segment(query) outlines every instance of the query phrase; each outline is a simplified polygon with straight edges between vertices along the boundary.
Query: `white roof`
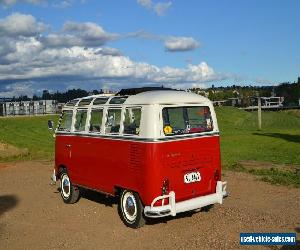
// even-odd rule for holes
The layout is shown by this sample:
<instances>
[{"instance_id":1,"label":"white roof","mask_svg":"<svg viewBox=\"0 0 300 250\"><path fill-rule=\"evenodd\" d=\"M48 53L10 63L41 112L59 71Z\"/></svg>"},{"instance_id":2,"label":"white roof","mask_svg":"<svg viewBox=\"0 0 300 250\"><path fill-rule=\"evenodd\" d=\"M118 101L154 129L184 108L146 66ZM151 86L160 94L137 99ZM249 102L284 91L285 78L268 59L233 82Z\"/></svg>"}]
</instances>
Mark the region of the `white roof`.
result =
<instances>
[{"instance_id":1,"label":"white roof","mask_svg":"<svg viewBox=\"0 0 300 250\"><path fill-rule=\"evenodd\" d=\"M124 104L134 105L138 105L165 104L195 104L199 103L204 104L211 103L211 101L207 98L197 94L189 92L172 90L158 90L156 91L149 91L130 96L128 96ZM85 99L106 98L109 100L105 104L109 104L110 100L114 98L122 98L122 96L106 96L101 94L99 95L94 95L81 98L74 99L73 101L77 101L77 106L80 101ZM67 103L65 106L68 107Z\"/></svg>"},{"instance_id":2,"label":"white roof","mask_svg":"<svg viewBox=\"0 0 300 250\"><path fill-rule=\"evenodd\" d=\"M194 93L186 92L182 91L168 90L159 90L157 91L150 91L144 92L134 95L128 97L124 104L135 104L133 105L140 104L164 104L185 103L206 103L211 101L209 99Z\"/></svg>"}]
</instances>

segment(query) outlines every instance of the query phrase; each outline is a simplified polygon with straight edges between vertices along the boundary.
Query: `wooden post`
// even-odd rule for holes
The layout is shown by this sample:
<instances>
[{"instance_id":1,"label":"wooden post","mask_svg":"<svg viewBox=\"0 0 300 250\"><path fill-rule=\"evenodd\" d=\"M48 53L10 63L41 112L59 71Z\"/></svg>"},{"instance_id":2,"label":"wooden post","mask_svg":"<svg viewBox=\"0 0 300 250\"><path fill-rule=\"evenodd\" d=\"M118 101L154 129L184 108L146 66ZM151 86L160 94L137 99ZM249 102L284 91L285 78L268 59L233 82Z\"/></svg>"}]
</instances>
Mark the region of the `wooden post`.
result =
<instances>
[{"instance_id":1,"label":"wooden post","mask_svg":"<svg viewBox=\"0 0 300 250\"><path fill-rule=\"evenodd\" d=\"M262 126L261 122L262 124L261 115L261 97L258 97L258 128L260 131Z\"/></svg>"}]
</instances>

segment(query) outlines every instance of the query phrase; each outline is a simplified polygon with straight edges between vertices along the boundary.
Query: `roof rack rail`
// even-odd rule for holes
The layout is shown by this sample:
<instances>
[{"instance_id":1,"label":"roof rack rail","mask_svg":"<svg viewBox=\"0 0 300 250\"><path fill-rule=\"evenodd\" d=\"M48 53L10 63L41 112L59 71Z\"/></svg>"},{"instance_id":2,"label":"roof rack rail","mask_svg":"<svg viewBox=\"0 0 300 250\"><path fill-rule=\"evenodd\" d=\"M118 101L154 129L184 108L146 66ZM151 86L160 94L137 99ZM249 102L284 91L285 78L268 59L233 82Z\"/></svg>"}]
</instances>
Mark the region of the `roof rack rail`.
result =
<instances>
[{"instance_id":1,"label":"roof rack rail","mask_svg":"<svg viewBox=\"0 0 300 250\"><path fill-rule=\"evenodd\" d=\"M171 88L166 88L162 86L163 87L149 87L133 88L123 89L119 91L116 95L116 96L131 95L135 95L143 92L159 90L176 90Z\"/></svg>"}]
</instances>

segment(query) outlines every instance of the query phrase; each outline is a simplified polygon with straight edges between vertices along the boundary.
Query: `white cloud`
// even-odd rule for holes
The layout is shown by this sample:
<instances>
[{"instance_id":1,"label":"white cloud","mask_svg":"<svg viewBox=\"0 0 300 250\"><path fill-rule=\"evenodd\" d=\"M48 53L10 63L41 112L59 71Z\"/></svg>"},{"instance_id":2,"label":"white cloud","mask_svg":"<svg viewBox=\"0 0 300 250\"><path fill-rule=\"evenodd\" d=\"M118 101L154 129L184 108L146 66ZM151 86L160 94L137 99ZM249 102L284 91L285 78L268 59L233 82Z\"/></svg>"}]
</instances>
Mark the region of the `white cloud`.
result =
<instances>
[{"instance_id":1,"label":"white cloud","mask_svg":"<svg viewBox=\"0 0 300 250\"><path fill-rule=\"evenodd\" d=\"M116 39L119 35L107 33L102 27L94 23L89 22L83 23L70 22L66 22L63 27L63 31L67 33L72 33L80 36L87 40L93 41L106 40L104 41L112 40Z\"/></svg>"},{"instance_id":2,"label":"white cloud","mask_svg":"<svg viewBox=\"0 0 300 250\"><path fill-rule=\"evenodd\" d=\"M42 4L46 2L45 0L0 0L0 5L2 5L6 7L12 6L13 5L19 2L23 2L31 4Z\"/></svg>"},{"instance_id":3,"label":"white cloud","mask_svg":"<svg viewBox=\"0 0 300 250\"><path fill-rule=\"evenodd\" d=\"M74 0L64 0L62 1L55 2L51 5L54 7L59 8L65 8L71 6L74 2Z\"/></svg>"},{"instance_id":4,"label":"white cloud","mask_svg":"<svg viewBox=\"0 0 300 250\"><path fill-rule=\"evenodd\" d=\"M135 37L148 40L160 41L164 43L165 50L171 52L184 51L188 51L197 49L200 45L200 44L196 39L192 37L174 36L167 36L157 35L147 32L143 31L139 31L137 32L130 33L125 37Z\"/></svg>"},{"instance_id":5,"label":"white cloud","mask_svg":"<svg viewBox=\"0 0 300 250\"><path fill-rule=\"evenodd\" d=\"M31 15L27 15L18 13L14 13L9 16L3 19L0 19L0 35L3 36L34 36L44 31L47 27L46 25L40 22L37 22L35 18Z\"/></svg>"},{"instance_id":6,"label":"white cloud","mask_svg":"<svg viewBox=\"0 0 300 250\"><path fill-rule=\"evenodd\" d=\"M120 50L114 48L104 47L99 49L94 53L99 55L114 56L122 56L122 54Z\"/></svg>"},{"instance_id":7,"label":"white cloud","mask_svg":"<svg viewBox=\"0 0 300 250\"><path fill-rule=\"evenodd\" d=\"M154 11L155 11L157 15L161 16L165 15L166 11L171 7L172 3L173 2L168 1L170 2L163 3L165 2L160 2L155 5L154 7Z\"/></svg>"},{"instance_id":8,"label":"white cloud","mask_svg":"<svg viewBox=\"0 0 300 250\"><path fill-rule=\"evenodd\" d=\"M194 83L201 83L212 80L218 79L220 76L210 67L204 62L198 65L189 65L185 68L164 67L162 68L146 63L133 61L128 57L120 55L113 55L106 53L99 53L99 49L93 48L74 47L70 48L54 48L42 49L42 44L34 38L32 38L18 43L16 52L12 53L6 57L12 62L7 65L0 65L0 80L13 80L42 78L69 77L79 77L87 80L91 78L104 79L109 82L118 79L122 81L144 83L155 83L162 84L166 83L170 84L177 83L181 83L189 86Z\"/></svg>"},{"instance_id":9,"label":"white cloud","mask_svg":"<svg viewBox=\"0 0 300 250\"><path fill-rule=\"evenodd\" d=\"M137 0L137 3L144 7L145 8L154 11L157 15L161 16L165 15L166 11L171 7L172 3L171 1L165 2L159 2L155 3L151 0Z\"/></svg>"},{"instance_id":10,"label":"white cloud","mask_svg":"<svg viewBox=\"0 0 300 250\"><path fill-rule=\"evenodd\" d=\"M39 39L45 46L50 47L70 47L75 46L94 47L98 47L103 45L110 41L115 40L120 37L117 34L109 33L105 31L102 27L94 23L89 22L85 23L66 22L61 33L55 34L50 34L46 36L41 36Z\"/></svg>"},{"instance_id":11,"label":"white cloud","mask_svg":"<svg viewBox=\"0 0 300 250\"><path fill-rule=\"evenodd\" d=\"M150 8L148 9L152 8L152 0L137 0L138 4L139 4L144 7L146 8Z\"/></svg>"},{"instance_id":12,"label":"white cloud","mask_svg":"<svg viewBox=\"0 0 300 250\"><path fill-rule=\"evenodd\" d=\"M74 0L0 0L0 5L1 5L5 8L11 7L12 6L18 3L25 3L29 4L38 5L51 6L57 8L65 8L71 6L74 2ZM81 3L83 3L82 1Z\"/></svg>"},{"instance_id":13,"label":"white cloud","mask_svg":"<svg viewBox=\"0 0 300 250\"><path fill-rule=\"evenodd\" d=\"M178 51L186 51L193 50L199 47L199 42L194 39L195 38L189 37L168 37L170 38L166 38L165 41L164 45L166 50L171 52Z\"/></svg>"},{"instance_id":14,"label":"white cloud","mask_svg":"<svg viewBox=\"0 0 300 250\"><path fill-rule=\"evenodd\" d=\"M0 91L1 95L16 95L16 93L29 94L41 89L41 83L44 88L53 89L64 89L68 86L77 86L81 88L89 89L93 86L101 87L112 84L116 88L143 86L151 84L187 88L214 80L222 79L224 76L217 73L205 62L195 65L189 64L186 68L160 67L144 62L137 62L124 55L117 48L103 47L109 41L119 38L118 35L106 32L101 26L93 23L81 23L67 22L63 27L62 31L56 34L52 33L48 34L44 33L46 25L38 22L33 16L15 13L0 21ZM172 38L176 41L169 42L170 50L185 50L193 48L191 41L188 46L183 44L193 39ZM159 37L164 41L169 39ZM20 83L24 85L16 85Z\"/></svg>"}]
</instances>

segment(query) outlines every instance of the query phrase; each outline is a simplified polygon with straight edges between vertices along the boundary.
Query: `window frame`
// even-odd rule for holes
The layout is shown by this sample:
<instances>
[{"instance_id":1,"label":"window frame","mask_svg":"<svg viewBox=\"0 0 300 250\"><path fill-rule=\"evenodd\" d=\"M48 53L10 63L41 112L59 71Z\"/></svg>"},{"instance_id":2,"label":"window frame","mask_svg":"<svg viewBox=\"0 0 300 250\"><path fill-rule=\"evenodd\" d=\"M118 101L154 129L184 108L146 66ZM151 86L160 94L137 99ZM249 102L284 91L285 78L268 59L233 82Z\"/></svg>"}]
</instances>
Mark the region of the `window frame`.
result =
<instances>
[{"instance_id":1,"label":"window frame","mask_svg":"<svg viewBox=\"0 0 300 250\"><path fill-rule=\"evenodd\" d=\"M104 133L103 128L104 130L103 125L103 123L106 121L105 118L106 117L104 107L98 106L94 106L96 107L92 107L88 109L88 117L87 130L89 134L98 134L96 135L102 134ZM101 110L102 112L102 118L100 126L100 132L98 132L90 131L90 124L92 115L92 111L95 110Z\"/></svg>"},{"instance_id":2,"label":"window frame","mask_svg":"<svg viewBox=\"0 0 300 250\"><path fill-rule=\"evenodd\" d=\"M142 106L125 106L123 111L122 128L121 134L124 136L128 137L131 136L137 137L140 136L141 132L142 115L143 111L142 110ZM140 130L138 134L130 134L124 133L124 126L126 111L128 109L139 109L141 113L140 118L140 124L139 128Z\"/></svg>"},{"instance_id":3,"label":"window frame","mask_svg":"<svg viewBox=\"0 0 300 250\"><path fill-rule=\"evenodd\" d=\"M87 122L89 118L88 115L89 117L89 109L85 107L84 109L84 107L80 108L82 107L78 108L76 106L76 112L73 113L73 132L76 133L86 133L87 131ZM76 115L77 117L77 112L79 111L82 110L86 111L86 118L85 123L84 130L77 130L75 129L75 125L77 120Z\"/></svg>"},{"instance_id":4,"label":"window frame","mask_svg":"<svg viewBox=\"0 0 300 250\"><path fill-rule=\"evenodd\" d=\"M196 103L198 104L190 104L186 103L188 104L172 105L161 105L160 110L160 135L167 138L177 137L175 138L182 137L191 136L195 136L203 134L207 134L214 133L215 129L216 129L215 124L214 116L212 111L213 111L212 107L210 105L206 104ZM184 107L189 108L202 107L206 107L209 109L211 117L212 125L212 129L208 131L196 132L192 133L176 134L169 135L165 134L164 129L163 109L166 108L182 108Z\"/></svg>"},{"instance_id":5,"label":"window frame","mask_svg":"<svg viewBox=\"0 0 300 250\"><path fill-rule=\"evenodd\" d=\"M71 133L73 131L73 127L74 113L75 113L73 109L63 109L59 118L58 125L57 123L56 133ZM65 112L72 112L71 119L71 123L70 130L60 130L59 128L61 124L63 116L64 111Z\"/></svg>"},{"instance_id":6,"label":"window frame","mask_svg":"<svg viewBox=\"0 0 300 250\"><path fill-rule=\"evenodd\" d=\"M123 127L123 122L124 116L123 111L124 107L118 106L114 106L110 105L105 108L105 114L103 124L103 134L107 136L117 136L122 135ZM112 109L116 110L120 110L120 127L118 132L108 133L106 133L106 128L107 128L106 124L108 116L108 114L109 110L113 110Z\"/></svg>"}]
</instances>

